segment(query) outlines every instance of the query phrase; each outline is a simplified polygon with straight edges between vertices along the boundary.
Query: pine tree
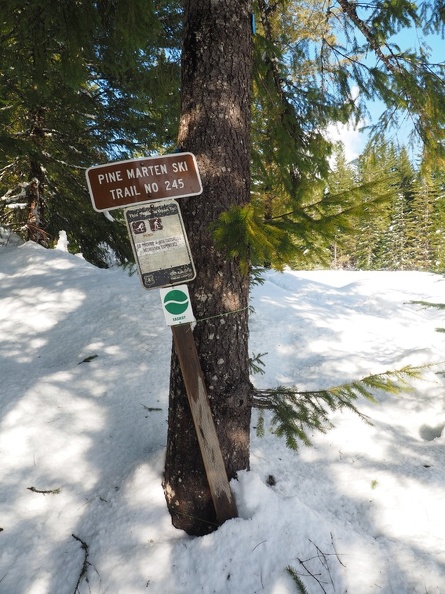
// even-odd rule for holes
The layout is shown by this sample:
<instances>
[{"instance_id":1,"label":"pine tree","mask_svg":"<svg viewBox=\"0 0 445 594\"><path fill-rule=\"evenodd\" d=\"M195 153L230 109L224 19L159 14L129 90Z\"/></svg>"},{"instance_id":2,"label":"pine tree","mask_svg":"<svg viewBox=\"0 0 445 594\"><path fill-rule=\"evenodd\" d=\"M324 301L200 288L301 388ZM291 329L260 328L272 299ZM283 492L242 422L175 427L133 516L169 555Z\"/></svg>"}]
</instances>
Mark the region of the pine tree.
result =
<instances>
[{"instance_id":1,"label":"pine tree","mask_svg":"<svg viewBox=\"0 0 445 594\"><path fill-rule=\"evenodd\" d=\"M410 210L406 227L407 245L409 268L410 270L431 271L434 269L434 255L432 242L434 233L434 214L435 200L430 187L426 184L421 185L417 179L416 181L413 197L410 206Z\"/></svg>"},{"instance_id":2,"label":"pine tree","mask_svg":"<svg viewBox=\"0 0 445 594\"><path fill-rule=\"evenodd\" d=\"M437 169L434 163L428 162L423 158L417 176L417 184L418 190L413 202L413 212L418 220L417 233L419 246L418 251L418 269L439 272L443 273L445 261L445 237L443 231L445 223L445 179L442 171Z\"/></svg>"},{"instance_id":3,"label":"pine tree","mask_svg":"<svg viewBox=\"0 0 445 594\"><path fill-rule=\"evenodd\" d=\"M360 219L356 235L357 243L355 247L354 260L357 268L372 269L378 267L376 260L376 248L389 224L389 209L393 195L394 177L389 148L383 140L375 143L368 143L363 153L359 158L357 164L357 177L364 189L364 201L372 203L375 196L380 196L382 199L378 213L366 211L366 215Z\"/></svg>"},{"instance_id":4,"label":"pine tree","mask_svg":"<svg viewBox=\"0 0 445 594\"><path fill-rule=\"evenodd\" d=\"M237 471L249 467L250 421L252 400L248 358L248 304L249 278L240 268L238 259L229 258L215 247L210 226L231 205L242 208L249 202L250 186L250 121L252 61L251 17L249 3L233 0L213 4L211 9L205 0L189 0L185 5L182 69L182 100L178 147L196 154L203 185L203 196L186 199L180 203L197 272L197 278L190 286L194 299L194 312L198 321L194 334L228 477L234 479ZM177 358L173 356L171 373L168 436L164 483L165 494L174 525L193 534L204 534L214 529L217 522Z\"/></svg>"},{"instance_id":5,"label":"pine tree","mask_svg":"<svg viewBox=\"0 0 445 594\"><path fill-rule=\"evenodd\" d=\"M405 147L398 148L390 144L380 142L377 146L370 143L358 160L356 171L356 184L361 184L364 189L364 202L369 192L374 202L377 196L383 197L377 216L360 216L357 227L353 229L345 258L355 263L356 267L367 269L382 269L396 270L403 269L433 271L440 271L443 248L443 196L444 192L443 175L435 169L435 164L425 159L417 170L411 162Z\"/></svg>"},{"instance_id":6,"label":"pine tree","mask_svg":"<svg viewBox=\"0 0 445 594\"><path fill-rule=\"evenodd\" d=\"M376 258L375 249L389 224L389 210L394 192L395 177L389 150L382 141L375 145L369 144L361 156L353 163L347 165L341 151L337 152L332 171L328 176L325 194L336 196L339 213L335 218L342 224L338 228L338 234L331 249L336 258L331 262L331 266L370 269L374 267ZM349 202L347 207L346 197Z\"/></svg>"},{"instance_id":7,"label":"pine tree","mask_svg":"<svg viewBox=\"0 0 445 594\"><path fill-rule=\"evenodd\" d=\"M412 264L410 252L409 229L412 218L412 201L415 194L415 173L409 160L405 149L400 150L393 146L391 150L390 164L394 175L393 194L391 205L389 224L376 249L376 261L377 267L389 270L406 270L411 268Z\"/></svg>"},{"instance_id":8,"label":"pine tree","mask_svg":"<svg viewBox=\"0 0 445 594\"><path fill-rule=\"evenodd\" d=\"M325 189L334 195L340 195L344 193L352 193L357 185L355 167L348 163L347 164L343 144L339 142L335 148L334 146L332 171L328 174L328 187ZM350 219L350 228L347 230L339 231L335 237L334 242L331 246L331 268L349 268L354 267L354 263L351 257L354 252L355 238L355 230L358 224L357 215Z\"/></svg>"}]
</instances>

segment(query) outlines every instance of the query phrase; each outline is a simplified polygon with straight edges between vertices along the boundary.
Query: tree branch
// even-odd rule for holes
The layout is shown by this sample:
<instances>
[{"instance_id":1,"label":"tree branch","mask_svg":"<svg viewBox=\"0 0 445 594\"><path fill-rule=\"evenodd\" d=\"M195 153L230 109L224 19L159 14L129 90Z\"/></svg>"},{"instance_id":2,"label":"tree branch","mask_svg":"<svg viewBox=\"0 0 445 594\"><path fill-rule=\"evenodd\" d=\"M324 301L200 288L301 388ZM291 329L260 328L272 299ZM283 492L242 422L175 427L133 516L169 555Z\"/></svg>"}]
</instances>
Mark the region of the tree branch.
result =
<instances>
[{"instance_id":1,"label":"tree branch","mask_svg":"<svg viewBox=\"0 0 445 594\"><path fill-rule=\"evenodd\" d=\"M390 56L384 53L381 48L382 46L378 43L374 34L368 26L357 14L355 3L351 2L348 0L338 0L343 11L357 27L364 36L372 49L392 74L397 75L405 72L405 68L400 63L397 57L388 46L387 44L383 45L388 49Z\"/></svg>"}]
</instances>

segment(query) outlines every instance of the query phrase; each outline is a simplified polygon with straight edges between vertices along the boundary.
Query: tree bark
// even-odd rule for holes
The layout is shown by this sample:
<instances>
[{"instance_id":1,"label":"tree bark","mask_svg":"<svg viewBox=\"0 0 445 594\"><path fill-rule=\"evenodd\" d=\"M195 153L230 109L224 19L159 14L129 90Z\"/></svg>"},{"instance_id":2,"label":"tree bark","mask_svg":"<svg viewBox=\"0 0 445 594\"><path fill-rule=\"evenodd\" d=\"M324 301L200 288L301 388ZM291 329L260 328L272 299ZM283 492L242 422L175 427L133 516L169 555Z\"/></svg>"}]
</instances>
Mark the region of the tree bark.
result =
<instances>
[{"instance_id":1,"label":"tree bark","mask_svg":"<svg viewBox=\"0 0 445 594\"><path fill-rule=\"evenodd\" d=\"M181 113L178 147L182 151L195 153L203 185L202 196L182 199L180 205L198 277L189 285L194 312L197 319L194 336L210 400L213 415L229 480L235 477L238 470L248 468L252 390L249 378L248 351L248 303L249 281L241 272L236 261L227 257L216 249L212 239L211 226L221 214L232 206L248 203L250 193L250 125L252 52L250 2L243 0L185 0L182 66ZM203 535L217 528L217 521L176 355L173 350L172 357L167 448L164 478L164 490L173 525L191 534Z\"/></svg>"},{"instance_id":2,"label":"tree bark","mask_svg":"<svg viewBox=\"0 0 445 594\"><path fill-rule=\"evenodd\" d=\"M45 230L45 202L44 198L45 190L45 179L44 170L40 162L35 158L31 158L29 165L29 180L26 189L27 213L27 228L26 239L48 247L48 236ZM28 116L29 128L29 135L32 140L37 152L43 151L45 140L44 126L45 122L45 110L40 108L29 112Z\"/></svg>"}]
</instances>

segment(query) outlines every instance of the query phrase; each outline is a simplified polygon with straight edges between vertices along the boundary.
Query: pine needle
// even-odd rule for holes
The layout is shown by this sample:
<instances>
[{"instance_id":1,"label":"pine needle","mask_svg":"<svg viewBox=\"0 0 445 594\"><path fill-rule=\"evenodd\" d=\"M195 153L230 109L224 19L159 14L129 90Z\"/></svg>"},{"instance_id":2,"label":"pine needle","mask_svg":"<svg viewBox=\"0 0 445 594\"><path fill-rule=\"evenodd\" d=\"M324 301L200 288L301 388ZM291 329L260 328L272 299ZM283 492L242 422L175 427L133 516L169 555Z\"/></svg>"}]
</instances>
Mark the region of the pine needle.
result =
<instances>
[{"instance_id":1,"label":"pine needle","mask_svg":"<svg viewBox=\"0 0 445 594\"><path fill-rule=\"evenodd\" d=\"M297 589L300 594L308 594L308 592L295 569L291 566L287 566L286 571L290 576L296 585Z\"/></svg>"}]
</instances>

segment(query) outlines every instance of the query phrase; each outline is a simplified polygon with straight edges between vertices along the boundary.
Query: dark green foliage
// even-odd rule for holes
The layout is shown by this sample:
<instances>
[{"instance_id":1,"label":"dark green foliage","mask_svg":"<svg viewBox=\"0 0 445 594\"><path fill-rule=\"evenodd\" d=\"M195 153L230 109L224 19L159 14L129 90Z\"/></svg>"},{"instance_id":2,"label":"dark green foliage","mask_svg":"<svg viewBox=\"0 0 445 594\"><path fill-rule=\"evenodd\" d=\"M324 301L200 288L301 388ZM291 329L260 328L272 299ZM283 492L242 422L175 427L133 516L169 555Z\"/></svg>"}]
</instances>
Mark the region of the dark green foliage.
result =
<instances>
[{"instance_id":1,"label":"dark green foliage","mask_svg":"<svg viewBox=\"0 0 445 594\"><path fill-rule=\"evenodd\" d=\"M351 410L363 420L368 421L367 417L360 412L357 407L359 398L363 397L372 402L376 402L374 394L379 390L389 393L398 394L410 390L409 380L419 378L428 366L416 367L406 366L400 369L379 374L370 375L360 380L340 385L326 390L310 391L300 391L295 388L281 386L274 389L262 390L256 390L254 397L254 406L260 410L269 410L273 413L270 422L272 432L279 437L284 437L288 448L297 450L301 441L304 445L310 445L310 433L314 431L325 432L333 426L329 418L331 412L345 410ZM257 431L260 436L264 435L265 429L265 418L261 413L257 427Z\"/></svg>"},{"instance_id":2,"label":"dark green foliage","mask_svg":"<svg viewBox=\"0 0 445 594\"><path fill-rule=\"evenodd\" d=\"M6 0L1 7L0 46L0 195L0 225L47 246L53 245L62 229L68 233L70 251L81 251L86 259L100 266L107 266L112 259L123 264L132 258L125 227L119 213L111 220L93 210L85 182L85 169L91 165L147 153L175 143L178 102L179 66L172 52L166 50L178 45L176 33L180 31L178 6L175 2L152 4L140 0L130 3L120 1L90 2L17 2Z\"/></svg>"},{"instance_id":3,"label":"dark green foliage","mask_svg":"<svg viewBox=\"0 0 445 594\"><path fill-rule=\"evenodd\" d=\"M84 359L77 364L88 363L90 362L99 356L96 354L89 356Z\"/></svg>"},{"instance_id":4,"label":"dark green foliage","mask_svg":"<svg viewBox=\"0 0 445 594\"><path fill-rule=\"evenodd\" d=\"M272 262L275 268L281 269L298 250L293 240L292 233L294 228L290 234L285 226L279 222L270 220L265 221L263 215L255 209L255 205L252 203L241 207L235 206L220 215L214 231L214 240L219 249L227 253L229 257L237 258L244 273L249 272L251 264L259 266Z\"/></svg>"}]
</instances>

